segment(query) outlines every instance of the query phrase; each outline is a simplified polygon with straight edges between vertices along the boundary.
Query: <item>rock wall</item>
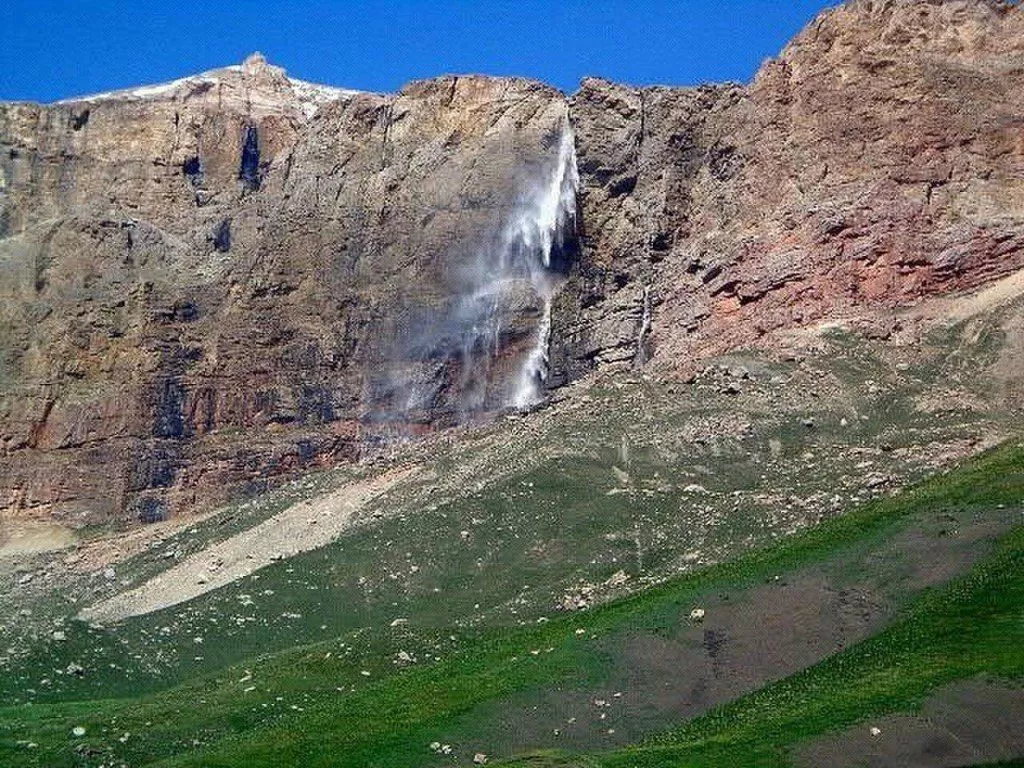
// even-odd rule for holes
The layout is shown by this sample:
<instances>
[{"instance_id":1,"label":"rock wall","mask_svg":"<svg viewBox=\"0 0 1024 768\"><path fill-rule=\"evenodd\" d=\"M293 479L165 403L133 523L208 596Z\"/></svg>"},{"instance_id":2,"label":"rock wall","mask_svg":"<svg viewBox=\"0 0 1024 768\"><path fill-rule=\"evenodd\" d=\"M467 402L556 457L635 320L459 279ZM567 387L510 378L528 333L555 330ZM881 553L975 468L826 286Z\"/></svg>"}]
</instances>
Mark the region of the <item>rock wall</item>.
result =
<instances>
[{"instance_id":1,"label":"rock wall","mask_svg":"<svg viewBox=\"0 0 1024 768\"><path fill-rule=\"evenodd\" d=\"M630 362L636 356L646 285L655 308L650 335L644 339L667 365L686 367L702 355L758 341L776 329L854 313L862 306L902 307L934 292L968 289L1024 266L1024 8L995 0L855 0L821 15L775 59L766 63L748 87L732 85L691 89L631 88L590 80L570 100L579 143L585 263L554 336L568 340L560 362L568 377L603 361Z\"/></svg>"},{"instance_id":2,"label":"rock wall","mask_svg":"<svg viewBox=\"0 0 1024 768\"><path fill-rule=\"evenodd\" d=\"M452 422L457 405L445 398L445 379L457 376L458 359L403 360L401 342L450 301L470 254L491 247L502 219L555 156L567 110L560 92L516 78L450 77L412 84L393 96L315 90L288 80L281 71L253 58L244 67L213 72L172 85L47 106L15 104L0 108L3 193L0 203L6 228L0 255L0 509L19 514L53 515L74 525L153 519L201 507L303 469L353 459L378 431L374 421L389 367L427 366L442 386L430 412L409 414L404 434ZM527 304L509 311L495 381L523 355L537 310Z\"/></svg>"},{"instance_id":3,"label":"rock wall","mask_svg":"<svg viewBox=\"0 0 1024 768\"><path fill-rule=\"evenodd\" d=\"M539 83L509 78L446 77L411 84L394 96L359 93L303 84L255 57L242 65L161 86L50 105L0 104L0 508L8 514L54 516L71 524L144 521L195 509L308 468L349 460L392 429L409 435L459 420L458 388L472 359L443 343L424 351L408 343L450 309L478 255L494 252L510 214L550 171L567 117L574 130L580 175L578 237L561 244L560 264L569 274L553 306L549 385L557 386L603 366L657 365L682 370L704 355L769 339L772 331L873 307L898 308L931 293L971 288L1024 265L1024 10L996 0L855 0L821 15L748 85L638 89L589 78L571 98ZM513 286L502 308L502 331L487 359L484 409L501 408L500 383L516 373L539 324L537 298ZM394 415L401 392L394 381L416 381L431 396Z\"/></svg>"}]
</instances>

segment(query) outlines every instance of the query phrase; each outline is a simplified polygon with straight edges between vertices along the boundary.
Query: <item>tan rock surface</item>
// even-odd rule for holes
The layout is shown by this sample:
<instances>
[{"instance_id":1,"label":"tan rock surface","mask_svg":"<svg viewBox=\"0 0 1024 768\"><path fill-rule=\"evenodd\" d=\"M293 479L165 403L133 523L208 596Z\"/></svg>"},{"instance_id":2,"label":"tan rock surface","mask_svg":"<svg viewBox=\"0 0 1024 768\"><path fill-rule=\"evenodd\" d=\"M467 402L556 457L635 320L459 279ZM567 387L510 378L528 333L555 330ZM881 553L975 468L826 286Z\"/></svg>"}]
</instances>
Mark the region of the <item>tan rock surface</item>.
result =
<instances>
[{"instance_id":1,"label":"tan rock surface","mask_svg":"<svg viewBox=\"0 0 1024 768\"><path fill-rule=\"evenodd\" d=\"M998 0L853 0L817 19L748 85L635 88L589 79L570 98L540 83L513 78L445 77L411 84L394 96L357 93L302 84L259 59L171 84L50 105L0 104L0 507L17 516L53 517L70 524L148 520L201 509L303 469L352 460L388 434L415 435L465 418L456 394L469 366L487 364L479 400L484 411L500 408L540 326L543 307L522 285L511 285L494 310L502 326L492 349L459 353L460 338L444 327L470 263L493 248L513 209L549 170L567 114L575 132L579 174L579 241L564 244L569 276L553 307L549 386L565 384L600 366L654 365L672 372L691 369L701 356L753 344L774 344L779 332L872 311L897 311L928 296L975 288L1024 268L1024 9ZM877 321L883 336L899 323Z\"/></svg>"},{"instance_id":2,"label":"tan rock surface","mask_svg":"<svg viewBox=\"0 0 1024 768\"><path fill-rule=\"evenodd\" d=\"M855 0L821 15L774 60L766 63L750 86L634 89L591 80L571 99L583 182L584 263L576 295L597 311L564 312L561 334L573 339L565 367L576 373L594 358L629 360L641 322L643 285L652 285L656 309L650 337L666 363L685 366L699 355L754 342L774 329L855 313L863 306L903 307L926 295L975 287L1024 266L1024 9L998 0ZM620 339L619 353L608 353L609 335Z\"/></svg>"},{"instance_id":3,"label":"tan rock surface","mask_svg":"<svg viewBox=\"0 0 1024 768\"><path fill-rule=\"evenodd\" d=\"M415 82L394 97L317 90L318 108L310 111L309 86L298 87L277 69L252 60L240 69L220 70L172 85L47 106L0 106L6 238L0 240L0 451L0 506L22 515L55 516L71 525L153 519L210 505L299 470L356 458L364 441L387 366L404 364L400 341L448 303L467 255L488 247L502 218L551 155L566 115L558 92L530 81L471 77ZM509 305L503 358L496 360L494 382L517 365L538 308L519 298ZM451 358L427 359L423 379L439 381L434 412L415 416L425 427L450 420L455 406L445 398L445 382L458 373ZM255 129L260 153L253 180L246 177L245 136Z\"/></svg>"}]
</instances>

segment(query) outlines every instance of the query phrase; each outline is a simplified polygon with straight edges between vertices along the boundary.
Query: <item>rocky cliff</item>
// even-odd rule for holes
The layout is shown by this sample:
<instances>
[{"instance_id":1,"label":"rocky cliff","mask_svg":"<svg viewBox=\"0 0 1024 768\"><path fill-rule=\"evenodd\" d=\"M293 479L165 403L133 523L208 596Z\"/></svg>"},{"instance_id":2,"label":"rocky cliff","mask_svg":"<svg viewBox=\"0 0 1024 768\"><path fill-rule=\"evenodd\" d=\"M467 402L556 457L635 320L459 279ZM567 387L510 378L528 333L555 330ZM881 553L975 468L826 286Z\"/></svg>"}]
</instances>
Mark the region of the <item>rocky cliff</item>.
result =
<instances>
[{"instance_id":1,"label":"rocky cliff","mask_svg":"<svg viewBox=\"0 0 1024 768\"><path fill-rule=\"evenodd\" d=\"M634 360L645 299L656 305L648 343L669 363L685 367L694 357L762 339L774 330L853 312L864 304L900 307L928 293L969 288L1024 266L1024 10L1014 4L984 0L855 0L821 15L746 87L730 85L692 89L630 88L590 79L569 99L579 145L585 259L554 337L569 340L563 352L568 376L586 368L585 360Z\"/></svg>"},{"instance_id":2,"label":"rocky cliff","mask_svg":"<svg viewBox=\"0 0 1024 768\"><path fill-rule=\"evenodd\" d=\"M48 105L0 104L0 508L17 515L51 515L73 524L144 521L199 508L305 468L353 459L379 440L435 428L520 403L523 384L556 387L602 366L653 366L653 370L684 371L703 355L753 343L770 344L774 331L874 307L900 307L926 294L973 287L1024 265L1024 11L996 0L856 0L820 16L748 85L638 89L590 79L571 97L531 80L449 76L411 84L394 95L355 93L295 81L260 59L169 84Z\"/></svg>"}]
</instances>

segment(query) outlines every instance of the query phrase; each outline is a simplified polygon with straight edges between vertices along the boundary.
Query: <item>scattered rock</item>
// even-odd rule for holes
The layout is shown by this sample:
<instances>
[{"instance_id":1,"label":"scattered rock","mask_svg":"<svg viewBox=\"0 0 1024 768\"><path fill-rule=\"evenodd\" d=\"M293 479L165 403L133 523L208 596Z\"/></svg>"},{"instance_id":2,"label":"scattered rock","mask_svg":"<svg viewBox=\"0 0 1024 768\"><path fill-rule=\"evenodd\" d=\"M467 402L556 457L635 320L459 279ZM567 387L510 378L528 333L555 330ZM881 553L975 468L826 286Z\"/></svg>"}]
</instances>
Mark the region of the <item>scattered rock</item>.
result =
<instances>
[{"instance_id":1,"label":"scattered rock","mask_svg":"<svg viewBox=\"0 0 1024 768\"><path fill-rule=\"evenodd\" d=\"M605 581L605 586L612 588L616 588L624 585L629 580L630 576L623 570L619 570Z\"/></svg>"}]
</instances>

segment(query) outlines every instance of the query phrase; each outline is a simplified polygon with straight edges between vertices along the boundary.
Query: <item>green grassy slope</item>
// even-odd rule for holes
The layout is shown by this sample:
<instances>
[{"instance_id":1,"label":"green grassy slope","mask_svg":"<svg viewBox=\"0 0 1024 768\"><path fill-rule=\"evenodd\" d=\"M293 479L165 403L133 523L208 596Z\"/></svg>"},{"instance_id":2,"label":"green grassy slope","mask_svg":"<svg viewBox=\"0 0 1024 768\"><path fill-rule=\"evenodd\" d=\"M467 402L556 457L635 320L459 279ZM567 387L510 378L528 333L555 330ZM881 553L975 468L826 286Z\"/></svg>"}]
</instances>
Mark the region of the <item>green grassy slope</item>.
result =
<instances>
[{"instance_id":1,"label":"green grassy slope","mask_svg":"<svg viewBox=\"0 0 1024 768\"><path fill-rule=\"evenodd\" d=\"M1024 530L1019 529L1002 541L998 553L948 589L922 599L903 620L869 640L814 667L706 715L647 744L601 757L596 766L661 766L786 765L787 748L809 738L880 714L913 709L931 692L944 683L986 675L1011 678L1024 676Z\"/></svg>"},{"instance_id":2,"label":"green grassy slope","mask_svg":"<svg viewBox=\"0 0 1024 768\"><path fill-rule=\"evenodd\" d=\"M606 690L622 667L623 636L673 637L686 630L690 608L725 590L741 596L778 576L819 568L836 575L857 558L877 555L909 525L926 523L941 514L959 522L991 516L1017 521L1024 493L1024 448L1002 448L893 498L872 502L779 544L659 585L636 596L584 612L558 616L530 626L482 629L441 627L417 635L415 648L392 628L358 630L314 644L257 658L167 691L127 699L29 704L0 709L0 765L402 766L466 764L477 748L496 756L547 743L525 723L526 743L513 739L522 709L548 696ZM528 765L781 765L789 745L872 714L914 706L926 693L945 682L984 673L1000 676L1024 675L1024 531L1014 527L970 572L940 589L906 590L893 596L892 620L880 633L814 666L681 725L662 712L665 734L624 750L604 750L597 738L582 741L583 753L532 757ZM439 756L427 746L435 741L453 745L453 755ZM420 660L410 667L394 663L399 650Z\"/></svg>"}]
</instances>

